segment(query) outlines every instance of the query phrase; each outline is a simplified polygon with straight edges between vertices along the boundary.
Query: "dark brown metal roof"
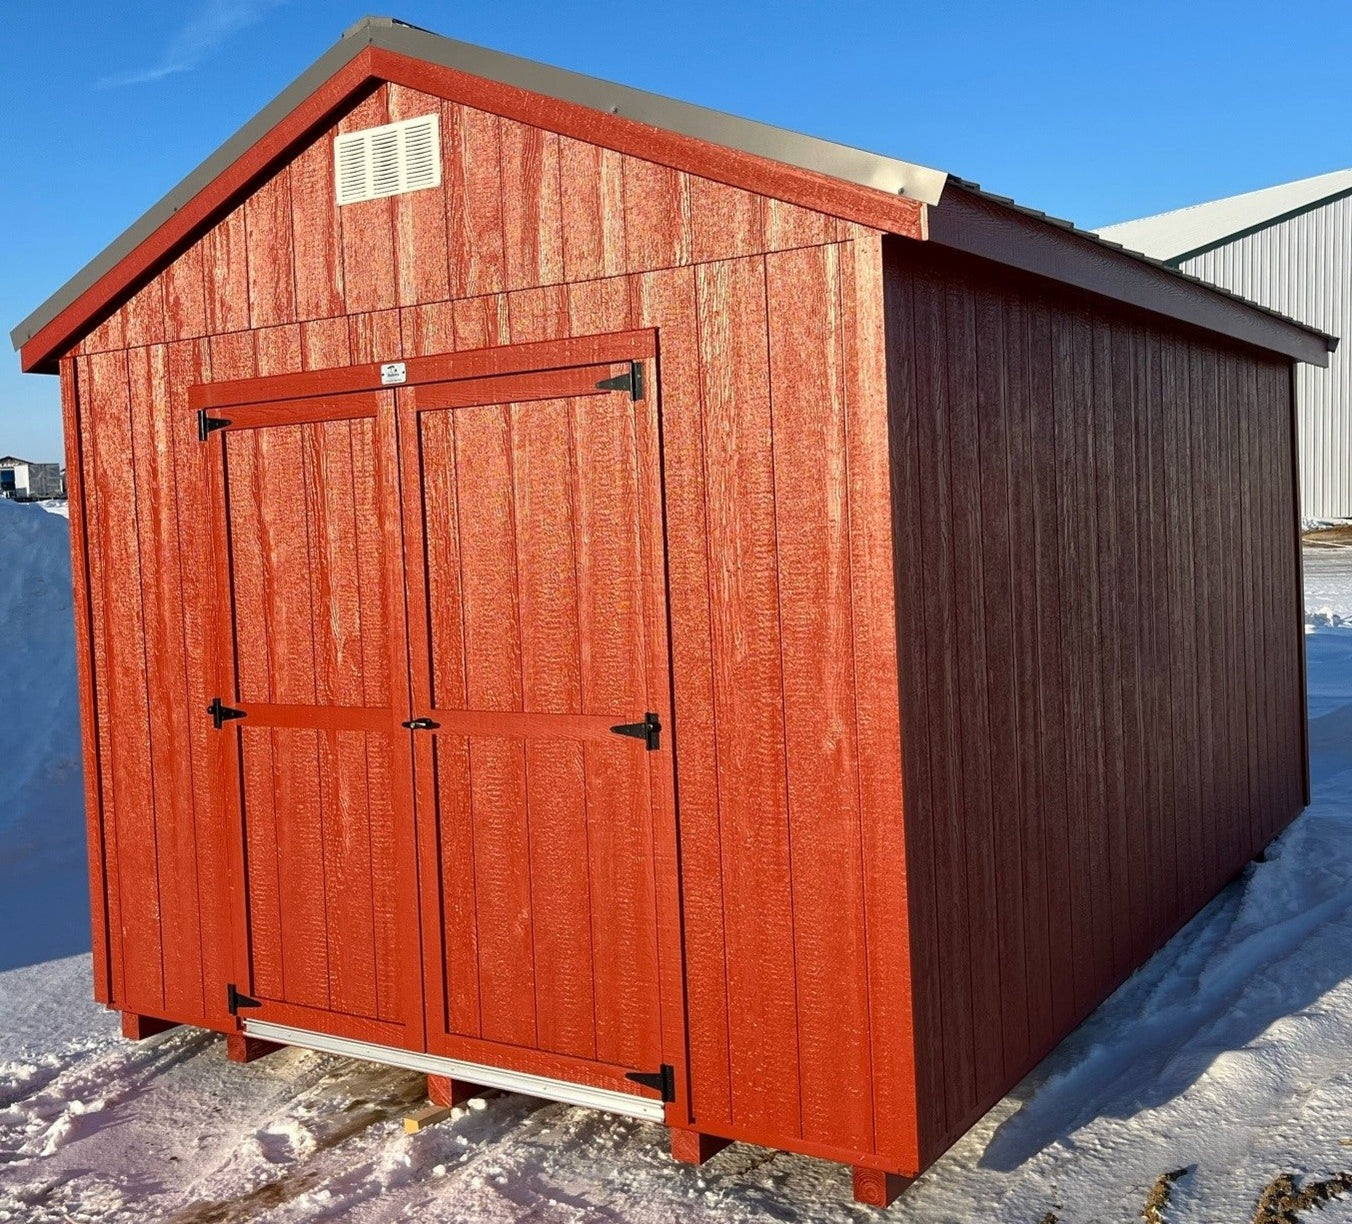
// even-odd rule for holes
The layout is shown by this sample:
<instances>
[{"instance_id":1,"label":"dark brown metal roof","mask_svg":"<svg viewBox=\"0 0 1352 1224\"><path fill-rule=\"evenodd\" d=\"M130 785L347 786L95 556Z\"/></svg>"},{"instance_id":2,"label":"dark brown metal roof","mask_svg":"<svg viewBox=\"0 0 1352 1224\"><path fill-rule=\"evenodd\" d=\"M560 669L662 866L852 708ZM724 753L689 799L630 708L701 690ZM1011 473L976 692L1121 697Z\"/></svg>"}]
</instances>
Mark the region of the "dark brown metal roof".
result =
<instances>
[{"instance_id":1,"label":"dark brown metal roof","mask_svg":"<svg viewBox=\"0 0 1352 1224\"><path fill-rule=\"evenodd\" d=\"M15 349L19 349L150 236L316 90L366 48L374 47L582 106L873 189L907 197L932 206L930 239L1025 268L1028 262L1006 242L991 242L985 228L969 224L977 214L963 204L979 201L1065 231L1097 247L1113 261L1130 261L1151 268L1149 276L1125 277L1137 290L1127 296L1138 304L1303 360L1326 364L1326 353L1338 343L1334 338L1041 213L987 193L944 172L797 133L454 40L387 17L367 17L350 28L334 46L10 333ZM1171 276L1224 304L1217 308L1189 293L1190 308L1181 313L1167 292L1149 301L1157 274ZM1031 267L1066 283L1082 284L1073 267L1066 276ZM1092 288L1102 293L1111 278L1100 278ZM1062 272L1076 261L1056 261Z\"/></svg>"},{"instance_id":2,"label":"dark brown metal roof","mask_svg":"<svg viewBox=\"0 0 1352 1224\"><path fill-rule=\"evenodd\" d=\"M1340 338L1182 271L1172 265L1131 250L1066 221L981 189L978 185L950 175L940 205L929 213L929 238L933 242L1158 313L1321 367L1328 365L1328 354L1337 348Z\"/></svg>"}]
</instances>

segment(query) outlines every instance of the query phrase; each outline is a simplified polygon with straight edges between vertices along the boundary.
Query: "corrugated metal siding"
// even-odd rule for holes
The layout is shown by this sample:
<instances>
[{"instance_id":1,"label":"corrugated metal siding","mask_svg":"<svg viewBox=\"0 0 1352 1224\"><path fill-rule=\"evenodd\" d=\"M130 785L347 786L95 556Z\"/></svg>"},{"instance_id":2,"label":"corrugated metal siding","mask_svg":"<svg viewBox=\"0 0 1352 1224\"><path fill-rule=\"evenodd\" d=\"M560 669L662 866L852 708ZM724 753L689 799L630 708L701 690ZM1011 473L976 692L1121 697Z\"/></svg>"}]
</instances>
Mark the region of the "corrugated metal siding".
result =
<instances>
[{"instance_id":1,"label":"corrugated metal siding","mask_svg":"<svg viewBox=\"0 0 1352 1224\"><path fill-rule=\"evenodd\" d=\"M1183 270L1343 338L1352 312L1352 197L1347 196L1183 262ZM1332 355L1328 369L1300 365L1297 372L1302 511L1306 518L1352 518L1352 363L1345 343Z\"/></svg>"}]
</instances>

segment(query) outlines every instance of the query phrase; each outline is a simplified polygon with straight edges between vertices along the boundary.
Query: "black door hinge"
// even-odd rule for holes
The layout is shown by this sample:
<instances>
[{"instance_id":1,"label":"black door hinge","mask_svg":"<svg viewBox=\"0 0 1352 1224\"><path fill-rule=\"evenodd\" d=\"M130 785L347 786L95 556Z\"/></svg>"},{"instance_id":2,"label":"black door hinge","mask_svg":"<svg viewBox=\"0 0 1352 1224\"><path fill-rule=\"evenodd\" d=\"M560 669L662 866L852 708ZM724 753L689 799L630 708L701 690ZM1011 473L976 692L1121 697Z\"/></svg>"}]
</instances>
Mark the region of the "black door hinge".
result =
<instances>
[{"instance_id":1,"label":"black door hinge","mask_svg":"<svg viewBox=\"0 0 1352 1224\"><path fill-rule=\"evenodd\" d=\"M240 992L234 983L228 983L227 988L227 1005L230 1015L237 1015L241 1009L250 1009L262 1007L262 1003L258 1000Z\"/></svg>"},{"instance_id":2,"label":"black door hinge","mask_svg":"<svg viewBox=\"0 0 1352 1224\"><path fill-rule=\"evenodd\" d=\"M643 722L628 724L613 725L610 729L613 734L644 740L648 751L656 751L660 746L661 725L657 713L648 712Z\"/></svg>"},{"instance_id":3,"label":"black door hinge","mask_svg":"<svg viewBox=\"0 0 1352 1224\"><path fill-rule=\"evenodd\" d=\"M228 427L232 423L227 419L207 416L207 409L199 409L198 414L198 438L200 442L206 442L212 432Z\"/></svg>"},{"instance_id":4,"label":"black door hinge","mask_svg":"<svg viewBox=\"0 0 1352 1224\"><path fill-rule=\"evenodd\" d=\"M609 391L629 391L632 401L641 401L644 397L644 379L642 362L632 361L628 372L599 381L596 385L598 390Z\"/></svg>"},{"instance_id":5,"label":"black door hinge","mask_svg":"<svg viewBox=\"0 0 1352 1224\"><path fill-rule=\"evenodd\" d=\"M664 1104L674 1102L676 1097L674 1068L669 1064L662 1064L657 1072L626 1072L626 1078L642 1086L658 1091Z\"/></svg>"},{"instance_id":6,"label":"black door hinge","mask_svg":"<svg viewBox=\"0 0 1352 1224\"><path fill-rule=\"evenodd\" d=\"M215 697L205 710L211 718L215 729L220 730L226 721L245 718L246 711L232 708L225 706L219 697Z\"/></svg>"}]
</instances>

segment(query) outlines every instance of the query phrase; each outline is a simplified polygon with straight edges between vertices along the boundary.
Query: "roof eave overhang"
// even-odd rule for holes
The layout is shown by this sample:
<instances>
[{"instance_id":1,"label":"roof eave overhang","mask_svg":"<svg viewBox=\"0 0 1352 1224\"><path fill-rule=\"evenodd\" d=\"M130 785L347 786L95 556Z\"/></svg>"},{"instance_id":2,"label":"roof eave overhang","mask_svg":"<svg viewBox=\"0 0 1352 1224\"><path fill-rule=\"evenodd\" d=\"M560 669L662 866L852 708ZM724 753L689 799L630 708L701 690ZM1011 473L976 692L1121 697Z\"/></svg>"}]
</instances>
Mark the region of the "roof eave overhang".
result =
<instances>
[{"instance_id":1,"label":"roof eave overhang","mask_svg":"<svg viewBox=\"0 0 1352 1224\"><path fill-rule=\"evenodd\" d=\"M462 43L384 18L367 18L348 31L339 42L10 333L25 372L55 372L58 358L305 142L382 82L398 83L706 177L821 211L871 228L916 237L923 236L925 204L939 200L947 175L925 168Z\"/></svg>"},{"instance_id":2,"label":"roof eave overhang","mask_svg":"<svg viewBox=\"0 0 1352 1224\"><path fill-rule=\"evenodd\" d=\"M1326 367L1339 339L1263 308L1154 260L1096 238L950 180L938 206L928 210L928 238L930 242L1157 314L1299 362Z\"/></svg>"}]
</instances>

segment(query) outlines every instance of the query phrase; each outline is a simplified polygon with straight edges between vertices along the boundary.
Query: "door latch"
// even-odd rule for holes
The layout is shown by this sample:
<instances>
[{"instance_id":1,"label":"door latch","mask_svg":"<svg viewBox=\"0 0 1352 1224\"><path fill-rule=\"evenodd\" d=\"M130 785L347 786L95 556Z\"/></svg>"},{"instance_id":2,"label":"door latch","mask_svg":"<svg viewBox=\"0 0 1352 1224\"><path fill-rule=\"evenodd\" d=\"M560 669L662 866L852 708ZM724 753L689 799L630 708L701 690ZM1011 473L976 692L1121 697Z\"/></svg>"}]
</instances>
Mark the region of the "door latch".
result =
<instances>
[{"instance_id":1,"label":"door latch","mask_svg":"<svg viewBox=\"0 0 1352 1224\"><path fill-rule=\"evenodd\" d=\"M638 723L614 725L610 729L613 734L644 740L648 751L659 750L661 726L658 715L652 712L647 712L644 721Z\"/></svg>"},{"instance_id":2,"label":"door latch","mask_svg":"<svg viewBox=\"0 0 1352 1224\"><path fill-rule=\"evenodd\" d=\"M435 729L440 725L432 719L425 717L419 717L401 723L401 727L412 730L426 730Z\"/></svg>"}]
</instances>

